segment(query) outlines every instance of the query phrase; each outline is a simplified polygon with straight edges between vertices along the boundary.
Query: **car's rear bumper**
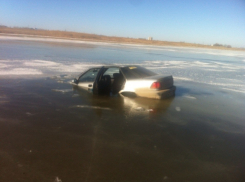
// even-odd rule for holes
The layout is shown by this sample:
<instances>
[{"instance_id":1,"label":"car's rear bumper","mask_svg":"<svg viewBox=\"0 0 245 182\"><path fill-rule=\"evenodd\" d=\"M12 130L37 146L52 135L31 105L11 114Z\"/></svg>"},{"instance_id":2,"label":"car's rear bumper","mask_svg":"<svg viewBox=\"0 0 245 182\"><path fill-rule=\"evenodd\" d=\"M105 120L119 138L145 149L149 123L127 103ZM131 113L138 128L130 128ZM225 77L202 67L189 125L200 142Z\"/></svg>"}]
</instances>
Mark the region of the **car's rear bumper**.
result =
<instances>
[{"instance_id":1,"label":"car's rear bumper","mask_svg":"<svg viewBox=\"0 0 245 182\"><path fill-rule=\"evenodd\" d=\"M135 91L136 95L140 97L150 98L157 99L164 99L169 98L175 96L175 92L176 88L177 87L173 86L172 87L167 89L161 90L146 90L144 89Z\"/></svg>"},{"instance_id":2,"label":"car's rear bumper","mask_svg":"<svg viewBox=\"0 0 245 182\"><path fill-rule=\"evenodd\" d=\"M162 90L161 90L157 92L156 97L158 99L162 99L169 98L175 96L175 93L176 87L174 86L168 89Z\"/></svg>"}]
</instances>

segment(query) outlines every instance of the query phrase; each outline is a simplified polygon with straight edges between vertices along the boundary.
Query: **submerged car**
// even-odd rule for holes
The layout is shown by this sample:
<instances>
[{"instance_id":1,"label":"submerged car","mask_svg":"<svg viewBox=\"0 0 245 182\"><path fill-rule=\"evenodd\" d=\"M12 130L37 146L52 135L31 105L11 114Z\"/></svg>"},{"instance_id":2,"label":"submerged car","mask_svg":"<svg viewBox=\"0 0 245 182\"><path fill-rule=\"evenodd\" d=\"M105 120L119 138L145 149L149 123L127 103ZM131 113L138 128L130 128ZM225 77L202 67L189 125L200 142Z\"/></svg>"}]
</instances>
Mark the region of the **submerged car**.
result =
<instances>
[{"instance_id":1,"label":"submerged car","mask_svg":"<svg viewBox=\"0 0 245 182\"><path fill-rule=\"evenodd\" d=\"M72 83L78 86L95 94L120 94L126 96L136 96L149 98L160 99L171 97L175 95L176 88L173 84L173 76L167 76L159 75L149 70L139 66L130 65L132 66L106 66L91 68L84 72L72 81Z\"/></svg>"}]
</instances>

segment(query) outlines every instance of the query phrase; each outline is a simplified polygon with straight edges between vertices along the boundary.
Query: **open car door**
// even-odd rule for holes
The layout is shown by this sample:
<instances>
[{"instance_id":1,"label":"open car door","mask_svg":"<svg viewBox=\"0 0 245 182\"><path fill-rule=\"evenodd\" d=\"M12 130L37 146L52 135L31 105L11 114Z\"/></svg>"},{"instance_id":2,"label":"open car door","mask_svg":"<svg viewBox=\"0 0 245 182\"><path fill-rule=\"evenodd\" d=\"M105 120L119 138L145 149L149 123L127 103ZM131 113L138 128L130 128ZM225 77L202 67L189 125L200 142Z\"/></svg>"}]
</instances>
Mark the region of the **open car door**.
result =
<instances>
[{"instance_id":1,"label":"open car door","mask_svg":"<svg viewBox=\"0 0 245 182\"><path fill-rule=\"evenodd\" d=\"M100 70L100 68L92 68L90 69L83 74L78 78L78 86L86 90L93 92L93 88L94 82L95 81L98 74Z\"/></svg>"}]
</instances>

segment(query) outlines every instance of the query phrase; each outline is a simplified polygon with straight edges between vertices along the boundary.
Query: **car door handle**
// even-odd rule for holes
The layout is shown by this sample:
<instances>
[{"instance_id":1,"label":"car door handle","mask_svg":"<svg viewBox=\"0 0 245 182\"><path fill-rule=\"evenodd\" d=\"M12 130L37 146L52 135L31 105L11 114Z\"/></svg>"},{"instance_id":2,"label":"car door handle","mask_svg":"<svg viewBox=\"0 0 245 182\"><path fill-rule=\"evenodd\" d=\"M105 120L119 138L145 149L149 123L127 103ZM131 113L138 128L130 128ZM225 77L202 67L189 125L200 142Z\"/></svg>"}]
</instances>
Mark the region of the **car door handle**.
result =
<instances>
[{"instance_id":1,"label":"car door handle","mask_svg":"<svg viewBox=\"0 0 245 182\"><path fill-rule=\"evenodd\" d=\"M92 84L89 84L88 87L92 87Z\"/></svg>"}]
</instances>

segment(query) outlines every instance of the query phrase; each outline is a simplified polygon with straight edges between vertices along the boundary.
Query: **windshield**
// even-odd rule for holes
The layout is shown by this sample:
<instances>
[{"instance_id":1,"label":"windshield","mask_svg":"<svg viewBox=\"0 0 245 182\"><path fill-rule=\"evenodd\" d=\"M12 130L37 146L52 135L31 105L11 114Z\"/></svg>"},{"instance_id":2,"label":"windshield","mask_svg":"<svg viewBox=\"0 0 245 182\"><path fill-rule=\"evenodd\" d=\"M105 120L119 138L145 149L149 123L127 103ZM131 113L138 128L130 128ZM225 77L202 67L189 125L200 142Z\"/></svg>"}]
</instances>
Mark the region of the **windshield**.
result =
<instances>
[{"instance_id":1,"label":"windshield","mask_svg":"<svg viewBox=\"0 0 245 182\"><path fill-rule=\"evenodd\" d=\"M136 66L138 67L134 66L131 66L133 67L127 67L121 68L121 70L125 76L127 80L128 79L132 79L145 78L145 77L157 75L157 74L153 72L142 67Z\"/></svg>"}]
</instances>

